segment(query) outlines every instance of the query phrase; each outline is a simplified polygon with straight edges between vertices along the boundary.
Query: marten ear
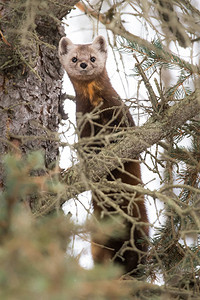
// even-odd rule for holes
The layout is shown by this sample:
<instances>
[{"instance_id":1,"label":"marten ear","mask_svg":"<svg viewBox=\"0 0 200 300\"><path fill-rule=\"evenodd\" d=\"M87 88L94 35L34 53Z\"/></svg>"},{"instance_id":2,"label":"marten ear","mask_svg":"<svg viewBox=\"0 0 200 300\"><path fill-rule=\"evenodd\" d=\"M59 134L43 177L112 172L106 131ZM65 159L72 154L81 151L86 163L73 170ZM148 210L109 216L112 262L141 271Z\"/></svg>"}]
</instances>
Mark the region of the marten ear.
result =
<instances>
[{"instance_id":1,"label":"marten ear","mask_svg":"<svg viewBox=\"0 0 200 300\"><path fill-rule=\"evenodd\" d=\"M58 52L59 56L61 56L67 54L68 54L69 50L75 45L71 42L71 40L66 37L62 37L59 43Z\"/></svg>"},{"instance_id":2,"label":"marten ear","mask_svg":"<svg viewBox=\"0 0 200 300\"><path fill-rule=\"evenodd\" d=\"M99 36L93 41L92 46L95 47L98 51L105 52L106 54L107 50L107 46L105 38L103 36Z\"/></svg>"}]
</instances>

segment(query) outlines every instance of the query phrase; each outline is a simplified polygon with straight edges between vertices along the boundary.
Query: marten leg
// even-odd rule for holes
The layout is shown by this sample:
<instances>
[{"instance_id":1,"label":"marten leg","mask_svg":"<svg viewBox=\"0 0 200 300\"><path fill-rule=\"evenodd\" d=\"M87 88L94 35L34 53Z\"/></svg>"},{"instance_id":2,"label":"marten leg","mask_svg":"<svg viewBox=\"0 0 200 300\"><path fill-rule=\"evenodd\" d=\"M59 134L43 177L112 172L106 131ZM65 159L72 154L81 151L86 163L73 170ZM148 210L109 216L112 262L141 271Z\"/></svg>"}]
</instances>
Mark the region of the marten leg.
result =
<instances>
[{"instance_id":1,"label":"marten leg","mask_svg":"<svg viewBox=\"0 0 200 300\"><path fill-rule=\"evenodd\" d=\"M132 229L132 224L125 222L125 229L124 234L117 237L112 237L105 235L100 234L92 238L92 255L95 263L107 263L113 260L115 264L116 263L120 265L124 268L125 273L131 272L133 276L137 274L136 268L139 263L143 264L145 263L144 254L147 250L147 245L145 242L145 233L136 227L132 233L131 227ZM142 238L144 241L143 243ZM118 224L115 225L118 226ZM130 236L133 235L133 237Z\"/></svg>"}]
</instances>

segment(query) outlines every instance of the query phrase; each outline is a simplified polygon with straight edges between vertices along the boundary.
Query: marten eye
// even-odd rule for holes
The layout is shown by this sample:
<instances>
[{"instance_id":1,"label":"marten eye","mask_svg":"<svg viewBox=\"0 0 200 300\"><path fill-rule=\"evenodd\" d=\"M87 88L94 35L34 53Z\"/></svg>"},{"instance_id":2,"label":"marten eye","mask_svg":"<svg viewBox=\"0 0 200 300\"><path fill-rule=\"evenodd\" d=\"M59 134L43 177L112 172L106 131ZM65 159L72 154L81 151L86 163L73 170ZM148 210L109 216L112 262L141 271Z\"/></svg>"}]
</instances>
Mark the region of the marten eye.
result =
<instances>
[{"instance_id":1,"label":"marten eye","mask_svg":"<svg viewBox=\"0 0 200 300\"><path fill-rule=\"evenodd\" d=\"M90 58L91 62L95 62L96 60L96 58L94 57L92 57Z\"/></svg>"},{"instance_id":2,"label":"marten eye","mask_svg":"<svg viewBox=\"0 0 200 300\"><path fill-rule=\"evenodd\" d=\"M77 62L77 58L75 57L73 57L72 60L73 63L76 63Z\"/></svg>"}]
</instances>

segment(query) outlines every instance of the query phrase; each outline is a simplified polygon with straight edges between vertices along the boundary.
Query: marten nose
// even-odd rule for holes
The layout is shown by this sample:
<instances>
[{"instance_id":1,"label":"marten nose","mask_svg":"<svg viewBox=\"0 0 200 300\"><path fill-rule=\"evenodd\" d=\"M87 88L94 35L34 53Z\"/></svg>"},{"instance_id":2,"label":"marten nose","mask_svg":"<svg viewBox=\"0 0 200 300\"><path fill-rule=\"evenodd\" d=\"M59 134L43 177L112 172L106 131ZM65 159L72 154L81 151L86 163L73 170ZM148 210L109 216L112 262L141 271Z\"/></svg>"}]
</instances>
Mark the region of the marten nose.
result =
<instances>
[{"instance_id":1,"label":"marten nose","mask_svg":"<svg viewBox=\"0 0 200 300\"><path fill-rule=\"evenodd\" d=\"M87 64L85 63L81 63L80 66L81 68L85 69L87 66Z\"/></svg>"}]
</instances>

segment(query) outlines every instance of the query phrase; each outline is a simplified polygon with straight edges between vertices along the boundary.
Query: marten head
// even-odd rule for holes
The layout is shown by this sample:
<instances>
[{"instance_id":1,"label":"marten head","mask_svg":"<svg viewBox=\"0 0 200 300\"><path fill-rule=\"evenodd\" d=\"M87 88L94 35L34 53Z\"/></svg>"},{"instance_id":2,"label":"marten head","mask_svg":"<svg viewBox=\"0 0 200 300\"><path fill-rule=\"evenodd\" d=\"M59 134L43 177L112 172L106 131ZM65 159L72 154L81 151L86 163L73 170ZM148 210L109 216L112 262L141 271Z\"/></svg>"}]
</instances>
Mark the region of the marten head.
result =
<instances>
[{"instance_id":1,"label":"marten head","mask_svg":"<svg viewBox=\"0 0 200 300\"><path fill-rule=\"evenodd\" d=\"M98 36L93 42L92 44L73 44L69 38L64 37L60 40L58 52L60 61L66 71L68 75L72 80L89 81L93 80L101 74L104 70L106 62L107 56L107 46L104 37Z\"/></svg>"}]
</instances>

